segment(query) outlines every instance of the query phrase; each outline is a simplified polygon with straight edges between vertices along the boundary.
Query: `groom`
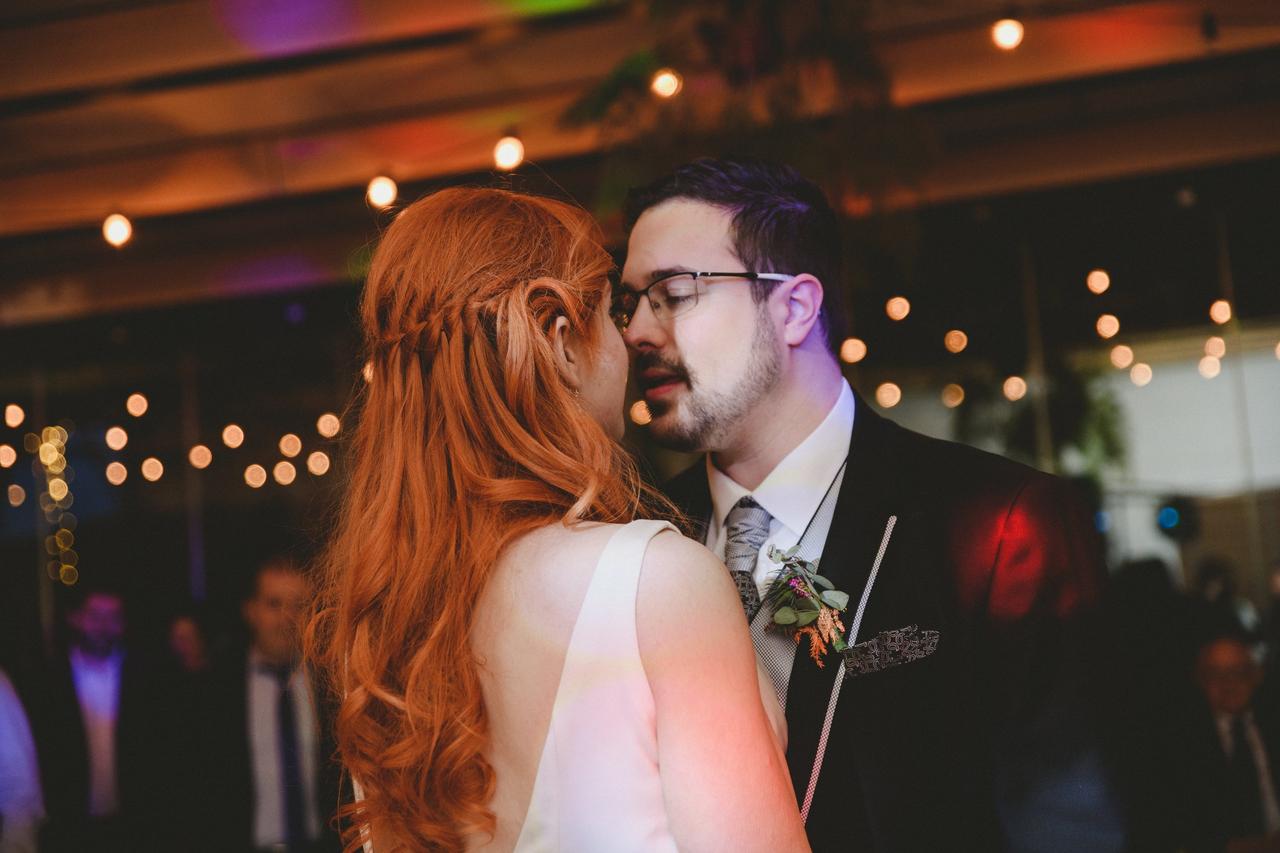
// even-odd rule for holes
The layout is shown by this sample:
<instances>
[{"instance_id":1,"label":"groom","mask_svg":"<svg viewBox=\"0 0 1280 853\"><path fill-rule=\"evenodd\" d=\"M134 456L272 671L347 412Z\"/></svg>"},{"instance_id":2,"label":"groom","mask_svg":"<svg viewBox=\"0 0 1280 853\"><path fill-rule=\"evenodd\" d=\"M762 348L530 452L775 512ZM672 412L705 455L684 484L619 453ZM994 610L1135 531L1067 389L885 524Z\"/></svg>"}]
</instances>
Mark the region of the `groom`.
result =
<instances>
[{"instance_id":1,"label":"groom","mask_svg":"<svg viewBox=\"0 0 1280 853\"><path fill-rule=\"evenodd\" d=\"M1080 617L1098 593L1103 574L1090 519L1063 481L996 456L915 434L881 417L852 391L832 353L842 272L838 220L820 190L786 166L700 159L631 194L628 203L629 252L612 308L634 358L635 377L652 415L650 433L660 444L706 456L668 485L668 493L695 524L694 534L725 560L743 599L753 641L786 711L789 736L786 759L814 850L899 851L1108 850L1121 844L1081 702L1084 671L1075 634ZM778 565L768 553L797 545L803 559L821 559L821 573L850 598L843 626L856 632L846 653L810 654L809 642L772 629L765 593Z\"/></svg>"}]
</instances>

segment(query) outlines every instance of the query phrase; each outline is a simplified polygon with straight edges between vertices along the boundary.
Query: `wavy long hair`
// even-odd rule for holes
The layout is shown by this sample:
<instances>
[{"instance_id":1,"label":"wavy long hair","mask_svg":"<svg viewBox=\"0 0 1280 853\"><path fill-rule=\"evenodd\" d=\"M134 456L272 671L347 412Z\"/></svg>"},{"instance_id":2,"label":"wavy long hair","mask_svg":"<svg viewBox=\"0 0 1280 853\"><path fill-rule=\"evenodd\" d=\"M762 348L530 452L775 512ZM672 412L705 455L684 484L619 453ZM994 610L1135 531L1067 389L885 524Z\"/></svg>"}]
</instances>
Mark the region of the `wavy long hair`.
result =
<instances>
[{"instance_id":1,"label":"wavy long hair","mask_svg":"<svg viewBox=\"0 0 1280 853\"><path fill-rule=\"evenodd\" d=\"M608 275L613 265L594 220L583 210L555 200L495 189L455 188L439 191L407 207L389 227L374 255L359 310L372 371L360 401L349 450L349 476L333 536L321 561L321 586L308 633L308 654L327 679L337 706L335 732L340 760L366 797L338 808L348 850L354 850L371 827L414 850L459 850L471 834L493 832L494 771L485 758L490 733L470 637L474 608L505 545L529 530L558 521L626 522L641 514L668 515L671 506L644 484L631 457L584 410L560 376L549 332L560 315L590 348L599 343L596 313L609 294Z\"/></svg>"}]
</instances>

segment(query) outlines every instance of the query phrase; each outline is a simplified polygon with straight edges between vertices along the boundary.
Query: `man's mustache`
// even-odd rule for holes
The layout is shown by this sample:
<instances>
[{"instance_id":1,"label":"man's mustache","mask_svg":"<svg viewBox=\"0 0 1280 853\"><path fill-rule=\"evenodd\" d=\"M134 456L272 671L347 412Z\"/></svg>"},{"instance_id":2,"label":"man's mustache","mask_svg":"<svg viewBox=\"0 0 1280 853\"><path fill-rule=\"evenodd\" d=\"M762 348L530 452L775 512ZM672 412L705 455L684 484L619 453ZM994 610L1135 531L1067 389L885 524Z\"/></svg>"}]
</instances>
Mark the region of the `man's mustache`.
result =
<instances>
[{"instance_id":1,"label":"man's mustache","mask_svg":"<svg viewBox=\"0 0 1280 853\"><path fill-rule=\"evenodd\" d=\"M663 357L660 353L650 351L637 354L633 366L633 370L636 376L640 377L646 370L659 370L671 375L674 379L688 383L689 375L687 370L681 362Z\"/></svg>"}]
</instances>

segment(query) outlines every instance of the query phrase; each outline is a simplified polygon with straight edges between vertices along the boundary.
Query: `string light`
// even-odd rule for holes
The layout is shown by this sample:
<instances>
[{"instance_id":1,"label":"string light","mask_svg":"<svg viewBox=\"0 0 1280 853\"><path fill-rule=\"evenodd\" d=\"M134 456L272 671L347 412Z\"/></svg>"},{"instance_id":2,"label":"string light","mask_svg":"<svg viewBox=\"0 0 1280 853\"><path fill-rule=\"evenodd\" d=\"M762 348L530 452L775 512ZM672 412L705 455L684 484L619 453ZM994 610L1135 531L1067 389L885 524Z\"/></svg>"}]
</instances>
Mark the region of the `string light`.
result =
<instances>
[{"instance_id":1,"label":"string light","mask_svg":"<svg viewBox=\"0 0 1280 853\"><path fill-rule=\"evenodd\" d=\"M1150 383L1153 377L1153 370L1147 363L1135 363L1131 369L1130 374L1131 381L1139 387L1143 387Z\"/></svg>"},{"instance_id":2,"label":"string light","mask_svg":"<svg viewBox=\"0 0 1280 853\"><path fill-rule=\"evenodd\" d=\"M108 464L106 468L106 477L109 483L116 486L123 484L127 478L128 474L127 468L120 462L116 461Z\"/></svg>"},{"instance_id":3,"label":"string light","mask_svg":"<svg viewBox=\"0 0 1280 853\"><path fill-rule=\"evenodd\" d=\"M133 227L129 219L123 215L118 213L109 215L103 222L102 231L105 240L115 248L119 248L126 244L132 237Z\"/></svg>"},{"instance_id":4,"label":"string light","mask_svg":"<svg viewBox=\"0 0 1280 853\"><path fill-rule=\"evenodd\" d=\"M37 455L42 465L48 466L59 456L57 446L46 442L39 446Z\"/></svg>"},{"instance_id":5,"label":"string light","mask_svg":"<svg viewBox=\"0 0 1280 853\"><path fill-rule=\"evenodd\" d=\"M8 488L8 498L10 506L15 508L21 506L25 500L26 494L24 489L20 485L12 484Z\"/></svg>"},{"instance_id":6,"label":"string light","mask_svg":"<svg viewBox=\"0 0 1280 853\"><path fill-rule=\"evenodd\" d=\"M509 171L516 169L524 160L525 150L522 142L516 135L512 134L502 137L495 146L493 153L495 166L500 170Z\"/></svg>"},{"instance_id":7,"label":"string light","mask_svg":"<svg viewBox=\"0 0 1280 853\"><path fill-rule=\"evenodd\" d=\"M366 197L369 204L378 209L384 209L394 203L398 194L398 188L396 182L387 176L379 176L372 179L367 186Z\"/></svg>"},{"instance_id":8,"label":"string light","mask_svg":"<svg viewBox=\"0 0 1280 853\"><path fill-rule=\"evenodd\" d=\"M252 488L258 489L265 484L267 477L265 469L261 465L255 464L251 464L245 469L244 476L245 482Z\"/></svg>"},{"instance_id":9,"label":"string light","mask_svg":"<svg viewBox=\"0 0 1280 853\"><path fill-rule=\"evenodd\" d=\"M164 468L160 460L154 457L149 457L141 463L141 471L143 478L150 482L156 482L163 476Z\"/></svg>"},{"instance_id":10,"label":"string light","mask_svg":"<svg viewBox=\"0 0 1280 853\"><path fill-rule=\"evenodd\" d=\"M951 383L945 386L942 391L941 398L944 405L948 408L955 408L961 404L965 398L965 393L963 387L958 384Z\"/></svg>"},{"instance_id":11,"label":"string light","mask_svg":"<svg viewBox=\"0 0 1280 853\"><path fill-rule=\"evenodd\" d=\"M1011 401L1017 401L1022 399L1026 395L1028 388L1026 381L1022 377L1014 375L1009 377L1004 381L1002 389L1005 397Z\"/></svg>"},{"instance_id":12,"label":"string light","mask_svg":"<svg viewBox=\"0 0 1280 853\"><path fill-rule=\"evenodd\" d=\"M300 438L294 434L291 433L283 435L279 442L279 449L283 456L290 457L295 457L301 452L302 446Z\"/></svg>"},{"instance_id":13,"label":"string light","mask_svg":"<svg viewBox=\"0 0 1280 853\"><path fill-rule=\"evenodd\" d=\"M886 304L886 312L890 319L896 321L900 321L906 318L910 312L911 308L910 303L905 297L898 296L890 299Z\"/></svg>"},{"instance_id":14,"label":"string light","mask_svg":"<svg viewBox=\"0 0 1280 853\"><path fill-rule=\"evenodd\" d=\"M1127 368L1133 363L1134 355L1133 349L1126 345L1117 345L1111 350L1110 359L1113 366L1119 369L1123 369Z\"/></svg>"},{"instance_id":15,"label":"string light","mask_svg":"<svg viewBox=\"0 0 1280 853\"><path fill-rule=\"evenodd\" d=\"M1209 316L1214 323L1221 325L1225 324L1231 320L1232 316L1232 308L1229 302L1225 300L1218 300L1212 303L1209 312Z\"/></svg>"},{"instance_id":16,"label":"string light","mask_svg":"<svg viewBox=\"0 0 1280 853\"><path fill-rule=\"evenodd\" d=\"M5 444L0 444L0 468L9 468L16 462L17 456L17 452L12 446Z\"/></svg>"},{"instance_id":17,"label":"string light","mask_svg":"<svg viewBox=\"0 0 1280 853\"><path fill-rule=\"evenodd\" d=\"M222 432L222 440L225 446L231 449L239 448L244 440L244 432L241 427L233 423L226 426Z\"/></svg>"},{"instance_id":18,"label":"string light","mask_svg":"<svg viewBox=\"0 0 1280 853\"><path fill-rule=\"evenodd\" d=\"M963 351L968 345L968 337L966 333L960 330L956 329L947 332L944 338L944 345L947 350L953 354L957 354Z\"/></svg>"},{"instance_id":19,"label":"string light","mask_svg":"<svg viewBox=\"0 0 1280 853\"><path fill-rule=\"evenodd\" d=\"M122 428L118 426L113 426L106 431L105 437L105 441L108 447L114 451L120 451L127 445L128 439L127 432Z\"/></svg>"},{"instance_id":20,"label":"string light","mask_svg":"<svg viewBox=\"0 0 1280 853\"><path fill-rule=\"evenodd\" d=\"M636 424L640 426L646 426L651 422L652 416L645 400L637 400L630 408L629 413L631 420Z\"/></svg>"},{"instance_id":21,"label":"string light","mask_svg":"<svg viewBox=\"0 0 1280 853\"><path fill-rule=\"evenodd\" d=\"M340 419L332 413L325 413L318 418L316 425L317 432L324 438L332 438L337 435L341 427Z\"/></svg>"},{"instance_id":22,"label":"string light","mask_svg":"<svg viewBox=\"0 0 1280 853\"><path fill-rule=\"evenodd\" d=\"M145 414L149 407L149 403L146 397L140 393L134 393L129 396L126 401L126 409L131 416L140 417Z\"/></svg>"},{"instance_id":23,"label":"string light","mask_svg":"<svg viewBox=\"0 0 1280 853\"><path fill-rule=\"evenodd\" d=\"M1100 295L1106 292L1109 288L1111 284L1110 275L1104 270L1100 269L1096 269L1087 274L1086 280L1086 285L1089 291L1096 295Z\"/></svg>"},{"instance_id":24,"label":"string light","mask_svg":"<svg viewBox=\"0 0 1280 853\"><path fill-rule=\"evenodd\" d=\"M1225 355L1226 349L1224 338L1213 336L1206 340L1204 350L1206 355L1220 359Z\"/></svg>"},{"instance_id":25,"label":"string light","mask_svg":"<svg viewBox=\"0 0 1280 853\"><path fill-rule=\"evenodd\" d=\"M1105 340L1115 336L1120 331L1120 322L1116 316L1111 314L1103 314L1098 319L1096 323L1096 330L1098 335Z\"/></svg>"},{"instance_id":26,"label":"string light","mask_svg":"<svg viewBox=\"0 0 1280 853\"><path fill-rule=\"evenodd\" d=\"M993 43L1000 49L1008 51L1014 50L1022 43L1025 32L1023 24L1016 19L1008 18L999 20L992 26L991 35Z\"/></svg>"},{"instance_id":27,"label":"string light","mask_svg":"<svg viewBox=\"0 0 1280 853\"><path fill-rule=\"evenodd\" d=\"M316 476L322 476L330 469L330 460L327 454L321 451L314 451L308 456L307 463L307 467L310 473Z\"/></svg>"},{"instance_id":28,"label":"string light","mask_svg":"<svg viewBox=\"0 0 1280 853\"><path fill-rule=\"evenodd\" d=\"M888 382L880 385L876 388L875 395L878 404L884 408L892 408L898 404L902 398L902 393L900 387L894 383Z\"/></svg>"},{"instance_id":29,"label":"string light","mask_svg":"<svg viewBox=\"0 0 1280 853\"><path fill-rule=\"evenodd\" d=\"M865 342L858 338L851 337L844 340L841 345L840 352L840 359L849 364L855 364L861 361L867 356L868 348Z\"/></svg>"},{"instance_id":30,"label":"string light","mask_svg":"<svg viewBox=\"0 0 1280 853\"><path fill-rule=\"evenodd\" d=\"M188 455L189 462L195 469L202 469L206 468L211 464L212 458L212 452L206 445L198 444L191 448Z\"/></svg>"},{"instance_id":31,"label":"string light","mask_svg":"<svg viewBox=\"0 0 1280 853\"><path fill-rule=\"evenodd\" d=\"M16 428L20 426L25 418L25 412L18 404L8 404L5 408L5 424L10 428Z\"/></svg>"},{"instance_id":32,"label":"string light","mask_svg":"<svg viewBox=\"0 0 1280 853\"><path fill-rule=\"evenodd\" d=\"M669 68L663 68L654 73L651 79L650 86L651 91L660 98L667 99L674 97L682 90L683 82L681 75Z\"/></svg>"},{"instance_id":33,"label":"string light","mask_svg":"<svg viewBox=\"0 0 1280 853\"><path fill-rule=\"evenodd\" d=\"M293 464L287 461L282 460L275 465L273 469L273 474L275 481L281 485L288 485L294 482L296 475L296 470Z\"/></svg>"},{"instance_id":34,"label":"string light","mask_svg":"<svg viewBox=\"0 0 1280 853\"><path fill-rule=\"evenodd\" d=\"M1203 378L1208 379L1212 379L1218 376L1221 371L1221 362L1219 358L1212 355L1207 355L1200 359L1198 367L1198 371Z\"/></svg>"}]
</instances>

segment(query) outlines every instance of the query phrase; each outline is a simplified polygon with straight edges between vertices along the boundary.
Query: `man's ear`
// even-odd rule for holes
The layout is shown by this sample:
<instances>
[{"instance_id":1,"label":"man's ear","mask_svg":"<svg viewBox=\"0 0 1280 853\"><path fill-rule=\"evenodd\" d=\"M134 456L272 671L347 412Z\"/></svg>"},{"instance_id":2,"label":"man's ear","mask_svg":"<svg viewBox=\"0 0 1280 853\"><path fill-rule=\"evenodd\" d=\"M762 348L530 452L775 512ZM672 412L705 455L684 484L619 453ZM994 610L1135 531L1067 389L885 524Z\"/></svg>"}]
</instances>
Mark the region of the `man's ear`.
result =
<instances>
[{"instance_id":1,"label":"man's ear","mask_svg":"<svg viewBox=\"0 0 1280 853\"><path fill-rule=\"evenodd\" d=\"M562 379L570 389L576 391L581 386L581 372L583 365L583 355L580 338L570 330L568 318L559 314L554 320L550 335L558 369Z\"/></svg>"},{"instance_id":2,"label":"man's ear","mask_svg":"<svg viewBox=\"0 0 1280 853\"><path fill-rule=\"evenodd\" d=\"M820 320L820 314L824 296L822 283L814 276L806 273L800 275L783 285L786 290L786 313L784 327L784 340L788 346L797 346L803 343Z\"/></svg>"}]
</instances>

